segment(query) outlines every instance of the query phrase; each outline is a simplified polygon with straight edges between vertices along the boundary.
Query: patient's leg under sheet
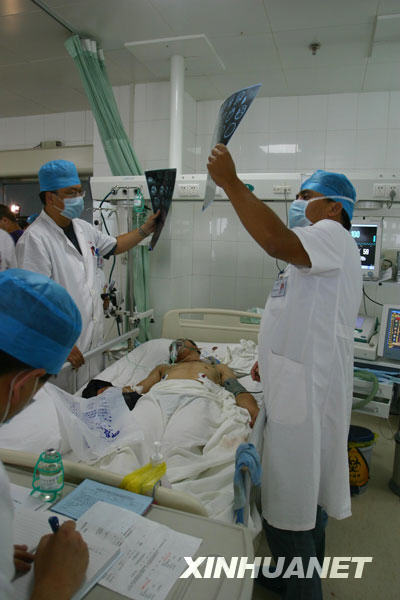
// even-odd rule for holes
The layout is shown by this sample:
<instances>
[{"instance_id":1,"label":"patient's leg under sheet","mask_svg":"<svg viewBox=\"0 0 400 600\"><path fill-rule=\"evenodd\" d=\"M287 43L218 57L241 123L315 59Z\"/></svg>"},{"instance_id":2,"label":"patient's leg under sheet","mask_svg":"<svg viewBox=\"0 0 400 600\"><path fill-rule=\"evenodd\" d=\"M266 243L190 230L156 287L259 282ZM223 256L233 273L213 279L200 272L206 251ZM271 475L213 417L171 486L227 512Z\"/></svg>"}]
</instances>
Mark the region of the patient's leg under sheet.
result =
<instances>
[{"instance_id":1,"label":"patient's leg under sheet","mask_svg":"<svg viewBox=\"0 0 400 600\"><path fill-rule=\"evenodd\" d=\"M232 395L222 388L214 384L210 387L193 380L176 379L164 381L157 384L139 400L132 414L150 446L155 441L162 441L166 458L179 453L184 458L187 454L200 455L225 452L234 453L238 445L247 437L249 430L249 416L247 411L238 407Z\"/></svg>"},{"instance_id":2,"label":"patient's leg under sheet","mask_svg":"<svg viewBox=\"0 0 400 600\"><path fill-rule=\"evenodd\" d=\"M176 447L191 449L204 447L218 425L213 422L209 400L200 394L205 390L199 383L193 390L193 380L174 380L169 382L163 382L154 386L151 391L140 398L132 414L145 437L146 445L150 450L154 441L162 441L164 453L168 453ZM189 386L185 385L189 381Z\"/></svg>"}]
</instances>

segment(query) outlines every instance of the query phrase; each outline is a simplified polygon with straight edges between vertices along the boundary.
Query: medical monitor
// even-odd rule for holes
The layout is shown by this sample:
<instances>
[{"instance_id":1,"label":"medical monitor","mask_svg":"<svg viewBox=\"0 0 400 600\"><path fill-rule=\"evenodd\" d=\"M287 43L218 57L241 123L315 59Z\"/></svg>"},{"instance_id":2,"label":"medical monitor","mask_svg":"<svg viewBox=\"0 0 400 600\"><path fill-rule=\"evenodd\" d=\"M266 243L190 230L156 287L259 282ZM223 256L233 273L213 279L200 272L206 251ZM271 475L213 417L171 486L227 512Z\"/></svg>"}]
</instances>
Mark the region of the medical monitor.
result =
<instances>
[{"instance_id":1,"label":"medical monitor","mask_svg":"<svg viewBox=\"0 0 400 600\"><path fill-rule=\"evenodd\" d=\"M360 253L361 268L364 279L379 279L380 267L381 238L382 236L382 219L358 218L356 217L352 223L351 230L351 235L356 242Z\"/></svg>"},{"instance_id":2,"label":"medical monitor","mask_svg":"<svg viewBox=\"0 0 400 600\"><path fill-rule=\"evenodd\" d=\"M391 360L400 361L400 305L384 305L382 315L382 319L380 329L380 333L378 349L378 355Z\"/></svg>"}]
</instances>

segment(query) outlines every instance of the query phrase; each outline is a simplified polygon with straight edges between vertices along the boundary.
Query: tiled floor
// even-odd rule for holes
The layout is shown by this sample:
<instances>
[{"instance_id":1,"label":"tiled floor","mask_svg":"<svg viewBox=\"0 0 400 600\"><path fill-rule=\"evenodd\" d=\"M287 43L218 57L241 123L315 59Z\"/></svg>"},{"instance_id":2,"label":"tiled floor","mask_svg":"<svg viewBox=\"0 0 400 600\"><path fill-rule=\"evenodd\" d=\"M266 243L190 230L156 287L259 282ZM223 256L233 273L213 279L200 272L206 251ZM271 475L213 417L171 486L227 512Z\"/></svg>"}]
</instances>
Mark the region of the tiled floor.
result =
<instances>
[{"instance_id":1,"label":"tiled floor","mask_svg":"<svg viewBox=\"0 0 400 600\"><path fill-rule=\"evenodd\" d=\"M394 449L393 433L399 421L399 416L391 417L390 423L377 418L353 413L352 423L368 427L380 435L373 452L372 459L371 477L366 494L352 499L352 517L341 521L330 519L328 523L326 545L326 556L373 556L373 563L366 565L362 579L332 579L323 581L324 600L399 600L400 596L400 497L392 493L388 487L388 482L392 474ZM277 600L280 596L254 585L253 600ZM263 540L256 554L258 556L271 556L268 547Z\"/></svg>"}]
</instances>

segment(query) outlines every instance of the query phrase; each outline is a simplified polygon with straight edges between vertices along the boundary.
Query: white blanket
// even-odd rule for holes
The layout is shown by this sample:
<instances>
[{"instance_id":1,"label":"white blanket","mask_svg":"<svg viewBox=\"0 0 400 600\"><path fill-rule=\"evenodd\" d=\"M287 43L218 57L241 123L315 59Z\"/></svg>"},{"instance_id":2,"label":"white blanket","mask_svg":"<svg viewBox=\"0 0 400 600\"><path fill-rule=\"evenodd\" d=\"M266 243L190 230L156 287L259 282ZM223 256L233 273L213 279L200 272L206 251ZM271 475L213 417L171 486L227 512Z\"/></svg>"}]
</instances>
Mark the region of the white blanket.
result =
<instances>
[{"instance_id":1,"label":"white blanket","mask_svg":"<svg viewBox=\"0 0 400 600\"><path fill-rule=\"evenodd\" d=\"M127 418L135 421L135 427L143 432L144 437L140 459L146 462L150 459L154 441L161 441L167 467L167 478L174 488L193 494L203 502L210 516L220 519L233 521L233 479L236 447L247 439L250 431L248 411L237 406L232 395L222 388L207 380L205 384L191 380L167 380L154 385L149 393L144 395ZM131 472L130 456L126 453L124 462L118 454L113 457L105 457L96 462L96 466L103 467L121 472L121 467L125 466L123 473Z\"/></svg>"}]
</instances>

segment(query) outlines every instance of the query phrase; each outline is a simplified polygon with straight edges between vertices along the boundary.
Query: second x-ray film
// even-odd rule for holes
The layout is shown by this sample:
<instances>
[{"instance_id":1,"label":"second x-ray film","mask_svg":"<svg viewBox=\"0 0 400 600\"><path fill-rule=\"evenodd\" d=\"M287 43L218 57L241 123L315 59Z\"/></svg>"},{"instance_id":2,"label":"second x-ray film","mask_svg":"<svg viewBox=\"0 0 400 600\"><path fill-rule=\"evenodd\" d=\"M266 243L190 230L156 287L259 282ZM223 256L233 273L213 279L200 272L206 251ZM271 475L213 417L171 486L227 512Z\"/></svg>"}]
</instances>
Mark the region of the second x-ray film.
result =
<instances>
[{"instance_id":1,"label":"second x-ray film","mask_svg":"<svg viewBox=\"0 0 400 600\"><path fill-rule=\"evenodd\" d=\"M262 84L257 84L242 89L234 93L224 101L220 108L215 127L212 141L211 150L216 144L221 143L227 145L257 94ZM203 205L203 211L214 201L216 190L216 185L209 174L206 183L205 197Z\"/></svg>"},{"instance_id":2,"label":"second x-ray film","mask_svg":"<svg viewBox=\"0 0 400 600\"><path fill-rule=\"evenodd\" d=\"M150 250L154 249L165 223L172 199L175 184L176 174L176 169L161 169L159 170L153 170L145 172L148 187L153 210L154 214L160 209L160 215L159 215L149 248Z\"/></svg>"}]
</instances>

